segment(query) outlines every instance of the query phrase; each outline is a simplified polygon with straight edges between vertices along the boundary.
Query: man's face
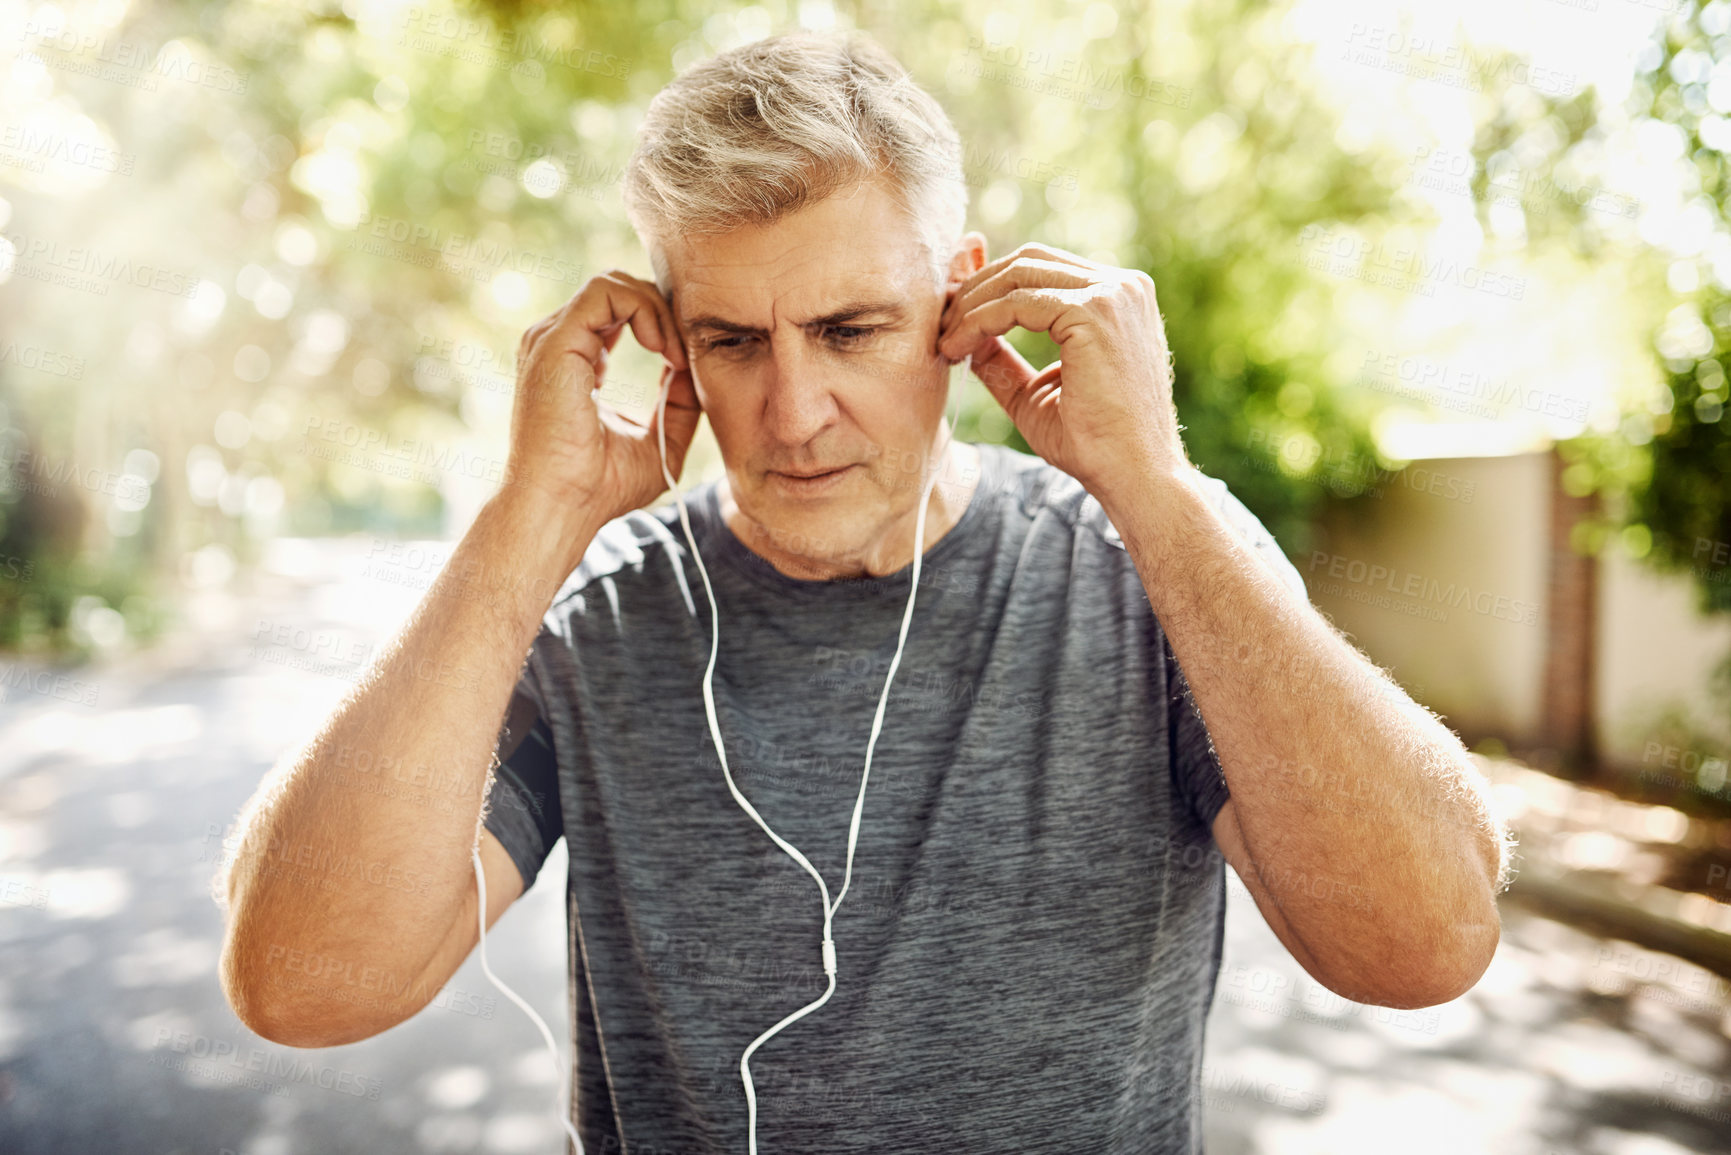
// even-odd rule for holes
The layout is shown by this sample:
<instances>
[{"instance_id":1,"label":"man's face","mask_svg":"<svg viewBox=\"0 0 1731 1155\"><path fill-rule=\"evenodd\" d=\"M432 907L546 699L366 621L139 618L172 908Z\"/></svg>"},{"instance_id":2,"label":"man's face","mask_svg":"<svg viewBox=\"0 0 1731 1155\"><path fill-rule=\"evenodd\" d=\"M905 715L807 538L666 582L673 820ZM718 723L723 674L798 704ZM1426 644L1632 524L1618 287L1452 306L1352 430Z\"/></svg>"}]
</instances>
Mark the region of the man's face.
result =
<instances>
[{"instance_id":1,"label":"man's face","mask_svg":"<svg viewBox=\"0 0 1731 1155\"><path fill-rule=\"evenodd\" d=\"M670 239L667 244L674 311L690 356L694 384L725 461L728 487L742 514L777 538L777 547L835 559L865 554L919 501L927 459L939 449L950 363L934 348L947 286L935 282L917 233L879 182L868 182L804 208L768 226L743 228L717 236ZM983 239L976 232L951 261L949 277L958 282L984 263ZM839 469L833 476L803 481L787 475Z\"/></svg>"}]
</instances>

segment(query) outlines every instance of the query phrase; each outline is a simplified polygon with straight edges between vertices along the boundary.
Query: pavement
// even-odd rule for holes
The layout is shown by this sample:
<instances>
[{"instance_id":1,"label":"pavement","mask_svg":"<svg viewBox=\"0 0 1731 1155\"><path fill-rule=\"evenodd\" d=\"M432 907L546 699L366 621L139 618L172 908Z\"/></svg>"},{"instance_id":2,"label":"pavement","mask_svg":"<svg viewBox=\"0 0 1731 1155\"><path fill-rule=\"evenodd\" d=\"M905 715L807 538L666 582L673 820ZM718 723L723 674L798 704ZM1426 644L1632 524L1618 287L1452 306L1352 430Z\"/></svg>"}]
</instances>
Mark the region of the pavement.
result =
<instances>
[{"instance_id":1,"label":"pavement","mask_svg":"<svg viewBox=\"0 0 1731 1155\"><path fill-rule=\"evenodd\" d=\"M533 1025L489 984L472 956L432 1006L404 1024L353 1046L314 1050L279 1047L252 1034L230 1012L215 976L223 922L209 889L235 814L276 758L308 735L431 581L450 546L361 540L276 543L260 572L197 591L186 627L152 650L77 670L54 671L0 658L0 1121L0 1150L10 1154L276 1155L421 1152L550 1153L562 1150L553 1066ZM1208 1032L1202 1083L1209 1155L1317 1155L1397 1149L1405 1155L1662 1155L1731 1151L1731 982L1685 959L1563 924L1518 890L1504 897L1502 942L1490 969L1474 990L1444 1006L1404 1012L1346 1002L1313 981L1277 941L1230 870L1226 952ZM536 885L488 935L492 969L539 1010L564 1045L564 845L557 846Z\"/></svg>"}]
</instances>

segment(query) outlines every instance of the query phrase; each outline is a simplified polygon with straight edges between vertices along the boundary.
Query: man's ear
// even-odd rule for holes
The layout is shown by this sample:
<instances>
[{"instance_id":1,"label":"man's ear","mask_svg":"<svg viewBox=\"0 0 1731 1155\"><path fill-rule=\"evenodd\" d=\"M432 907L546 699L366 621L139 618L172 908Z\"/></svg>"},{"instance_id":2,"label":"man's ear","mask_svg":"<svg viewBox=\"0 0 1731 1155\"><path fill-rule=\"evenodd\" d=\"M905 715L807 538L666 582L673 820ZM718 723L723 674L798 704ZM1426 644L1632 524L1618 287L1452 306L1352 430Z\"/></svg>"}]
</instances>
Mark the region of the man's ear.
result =
<instances>
[{"instance_id":1,"label":"man's ear","mask_svg":"<svg viewBox=\"0 0 1731 1155\"><path fill-rule=\"evenodd\" d=\"M983 234L976 230L965 234L959 242L950 262L948 284L959 284L983 267L987 262L985 243L986 239Z\"/></svg>"}]
</instances>

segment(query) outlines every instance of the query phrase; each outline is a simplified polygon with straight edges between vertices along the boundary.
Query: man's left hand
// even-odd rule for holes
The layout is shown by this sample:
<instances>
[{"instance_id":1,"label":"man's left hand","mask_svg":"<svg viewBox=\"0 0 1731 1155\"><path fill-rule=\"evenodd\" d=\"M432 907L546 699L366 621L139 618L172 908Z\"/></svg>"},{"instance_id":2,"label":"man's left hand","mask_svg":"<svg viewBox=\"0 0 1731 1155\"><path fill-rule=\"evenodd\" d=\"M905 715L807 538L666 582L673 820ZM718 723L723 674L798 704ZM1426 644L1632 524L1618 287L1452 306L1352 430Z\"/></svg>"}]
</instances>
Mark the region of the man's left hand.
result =
<instances>
[{"instance_id":1,"label":"man's left hand","mask_svg":"<svg viewBox=\"0 0 1731 1155\"><path fill-rule=\"evenodd\" d=\"M1061 249L1030 243L988 264L951 290L940 325L938 352L954 362L972 354L972 367L1035 452L1098 496L1115 483L1189 468L1172 401L1170 356L1152 278L1142 271L1106 266ZM1038 372L1001 337L1017 326L1047 333L1061 346L1061 358Z\"/></svg>"}]
</instances>

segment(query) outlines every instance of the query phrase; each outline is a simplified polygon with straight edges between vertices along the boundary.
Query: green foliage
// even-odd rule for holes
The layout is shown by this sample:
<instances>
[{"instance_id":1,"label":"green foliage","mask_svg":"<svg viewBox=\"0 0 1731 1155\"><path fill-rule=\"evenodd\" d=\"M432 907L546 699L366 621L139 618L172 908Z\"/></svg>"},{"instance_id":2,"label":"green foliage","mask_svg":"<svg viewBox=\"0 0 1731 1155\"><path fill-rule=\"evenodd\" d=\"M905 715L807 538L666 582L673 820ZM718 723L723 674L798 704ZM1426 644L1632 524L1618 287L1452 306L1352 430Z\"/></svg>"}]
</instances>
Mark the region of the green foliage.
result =
<instances>
[{"instance_id":1,"label":"green foliage","mask_svg":"<svg viewBox=\"0 0 1731 1155\"><path fill-rule=\"evenodd\" d=\"M1632 491L1630 521L1650 534L1652 560L1672 570L1688 569L1695 577L1702 607L1712 611L1731 612L1731 487L1731 422L1724 420L1728 396L1727 367L1731 359L1731 283L1716 275L1695 292L1679 294L1685 304L1656 342L1667 374L1668 397L1659 397L1651 415L1639 415L1631 439L1643 446L1650 461L1644 483ZM1717 91L1710 102L1706 91L1709 77L1731 66L1731 5L1721 0L1671 20L1662 43L1642 61L1654 67L1630 100L1646 98L1647 114L1682 131L1701 186L1698 202L1711 206L1716 230L1723 236L1731 181L1725 150L1731 147Z\"/></svg>"},{"instance_id":2,"label":"green foliage","mask_svg":"<svg viewBox=\"0 0 1731 1155\"><path fill-rule=\"evenodd\" d=\"M243 560L273 533L437 533L447 506L469 507L501 464L519 334L597 274L613 267L650 271L619 206L618 183L641 109L678 70L751 32L786 30L803 10L790 0L748 5L459 0L398 10L332 0L159 1L131 12L122 34L161 43L174 38L247 80L243 92L168 87L158 96L93 82L77 87L81 109L139 155L136 176L80 195L79 219L117 223L102 242L137 260L164 255L220 288L224 307L189 326L183 302L136 294L121 308L31 317L36 332L89 353L89 372L69 405L63 383L16 382L19 419L62 453L97 445L109 470L133 447L153 447L164 475L128 541L104 541L101 501L87 498L79 553L93 574L133 568L177 578L183 555L208 546ZM1013 14L980 0L933 0L914 17L869 3L837 5L838 21L877 36L948 109L967 147L971 216L995 256L1033 239L1154 276L1174 356L1176 404L1193 461L1228 484L1295 553L1319 504L1364 492L1386 476L1367 432L1382 397L1351 388L1330 359L1343 343L1335 280L1306 266L1301 238L1318 224L1376 231L1409 222L1393 194L1399 162L1340 142L1339 117L1307 88L1309 54L1281 30L1287 8L1230 0L1139 6L1050 4ZM962 435L1027 447L980 388L961 423ZM655 385L613 372L606 395L646 402ZM1038 366L1057 354L1045 335L1016 332L1011 339ZM32 631L20 594L0 603L13 639ZM1051 55L1057 29L1096 25L1077 51ZM31 608L30 623L64 621L77 595ZM47 211L20 195L19 213Z\"/></svg>"},{"instance_id":3,"label":"green foliage","mask_svg":"<svg viewBox=\"0 0 1731 1155\"><path fill-rule=\"evenodd\" d=\"M1654 336L1655 355L1664 370L1664 385L1654 396L1632 400L1615 430L1589 433L1560 448L1569 462L1564 487L1576 494L1598 493L1603 498L1604 518L1583 530L1578 547L1595 553L1615 539L1621 549L1662 569L1693 574L1703 610L1731 612L1731 483L1731 423L1722 420L1727 406L1727 365L1731 363L1731 286L1711 249L1672 262L1671 310ZM1731 146L1722 109L1724 94L1708 95L1708 80L1731 67L1731 4L1716 2L1679 11L1637 55L1637 79L1621 108L1602 108L1591 91L1568 101L1511 102L1482 127L1475 151L1483 161L1476 189L1483 208L1497 199L1490 181L1502 163L1514 166L1518 157L1546 183L1548 211L1527 216L1534 241L1551 241L1594 259L1620 243L1605 226L1617 216L1597 211L1580 175L1582 156L1604 143L1609 119L1657 122L1678 132L1680 154L1692 163L1696 187L1691 205L1708 210L1716 232L1723 238L1731 176L1724 150ZM1662 273L1670 257L1656 249L1642 249L1632 263Z\"/></svg>"},{"instance_id":4,"label":"green foliage","mask_svg":"<svg viewBox=\"0 0 1731 1155\"><path fill-rule=\"evenodd\" d=\"M164 626L164 612L153 575L126 548L98 553L82 548L86 513L73 483L30 471L36 456L20 431L0 420L0 650L60 656L87 656L93 648L88 623L92 611L116 612L125 624L125 633L140 642L154 638Z\"/></svg>"},{"instance_id":5,"label":"green foliage","mask_svg":"<svg viewBox=\"0 0 1731 1155\"><path fill-rule=\"evenodd\" d=\"M1330 290L1303 269L1297 236L1317 221L1356 221L1387 209L1390 189L1375 177L1375 158L1346 153L1334 141L1336 122L1296 81L1304 55L1281 42L1278 12L1233 0L1155 17L1127 8L1113 37L1092 43L1085 64L1100 79L1077 100L1041 102L1002 76L963 88L946 84L980 25L978 4L934 5L914 37L901 23L861 18L946 105L966 143L974 189L970 225L986 231L994 255L1034 238L1144 268L1156 279L1175 357L1176 399L1194 461L1229 483L1292 549L1302 549L1307 521L1321 500L1364 490L1366 481L1326 472L1329 461L1371 461L1367 408L1342 401L1321 367L1331 345ZM322 222L319 203L279 175L280 214L308 221L329 256L311 270L319 295L356 304L353 352L314 396L323 414L339 408L358 424L392 431L410 407L459 416L461 395L417 374L392 372L389 390L373 399L335 388L364 354L394 366L411 365L428 337L508 351L519 330L590 276L617 262L647 272L646 260L611 203L632 142L630 108L641 105L673 75L673 62L711 52L681 6L634 10L630 21L608 4L580 3L549 8L513 3L468 10L466 17L491 22L487 42L606 52L591 68L549 67L532 74L416 52L387 53L339 20L308 27L332 46L314 59L299 54L293 35L270 40L256 63L302 106L263 104L257 136L280 132L302 157L323 148L333 115L363 126L368 218L399 234L404 221L446 241L480 231L492 242L582 271L566 282L532 280L533 302L508 323L476 317L473 282L450 265L413 268L414 244L356 244L379 226L346 234ZM525 195L521 169L538 153L607 179L560 198ZM270 468L295 472L334 508L380 504L385 487L375 483L335 493L327 471L279 458ZM1027 447L978 391L961 432ZM1304 469L1282 466L1270 449L1296 434L1314 439L1320 450ZM381 113L372 98L394 76L414 95L400 110ZM1160 36L1184 32L1193 55L1151 65ZM1056 354L1043 335L1017 333L1013 339L1037 365ZM1304 318L1308 330L1300 340L1273 338L1274 318ZM1014 196L1015 210L981 219L981 198ZM1215 154L1205 177L1180 172L1204 146ZM1013 166L1073 175L1053 181L1016 179ZM1280 393L1294 379L1306 384L1301 405Z\"/></svg>"}]
</instances>

